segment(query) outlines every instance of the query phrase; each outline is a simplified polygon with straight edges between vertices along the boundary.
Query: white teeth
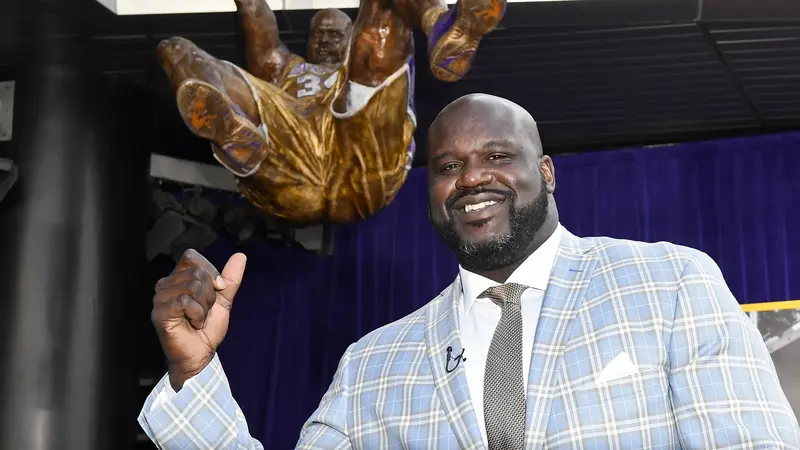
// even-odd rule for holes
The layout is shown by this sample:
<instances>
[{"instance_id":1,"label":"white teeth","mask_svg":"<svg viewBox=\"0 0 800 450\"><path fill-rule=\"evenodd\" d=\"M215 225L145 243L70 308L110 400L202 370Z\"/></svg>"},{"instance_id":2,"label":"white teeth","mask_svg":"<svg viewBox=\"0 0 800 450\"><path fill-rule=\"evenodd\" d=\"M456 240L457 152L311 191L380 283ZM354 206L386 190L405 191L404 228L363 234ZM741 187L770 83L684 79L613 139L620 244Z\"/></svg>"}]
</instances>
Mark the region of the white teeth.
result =
<instances>
[{"instance_id":1,"label":"white teeth","mask_svg":"<svg viewBox=\"0 0 800 450\"><path fill-rule=\"evenodd\" d=\"M481 203L473 204L469 204L464 207L464 212L469 212L481 210L487 207L499 203L496 201L486 201Z\"/></svg>"}]
</instances>

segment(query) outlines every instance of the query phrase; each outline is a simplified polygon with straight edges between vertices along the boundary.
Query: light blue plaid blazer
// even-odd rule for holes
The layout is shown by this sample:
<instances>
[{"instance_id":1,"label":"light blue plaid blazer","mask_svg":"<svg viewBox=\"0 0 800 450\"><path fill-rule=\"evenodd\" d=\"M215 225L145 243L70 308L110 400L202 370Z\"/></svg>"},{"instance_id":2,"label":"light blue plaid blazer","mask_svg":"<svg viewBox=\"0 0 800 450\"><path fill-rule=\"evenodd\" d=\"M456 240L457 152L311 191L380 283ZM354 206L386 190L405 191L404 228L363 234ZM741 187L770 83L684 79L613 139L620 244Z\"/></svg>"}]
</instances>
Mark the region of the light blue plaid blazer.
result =
<instances>
[{"instance_id":1,"label":"light blue plaid blazer","mask_svg":"<svg viewBox=\"0 0 800 450\"><path fill-rule=\"evenodd\" d=\"M800 429L781 387L764 342L727 287L716 264L702 252L666 243L649 244L603 238L578 238L565 231L545 296L536 333L527 388L526 449L590 448L595 449L800 449ZM370 333L347 349L326 395L301 431L297 449L485 449L462 366L449 373L445 370L445 349L451 345L457 355L461 347L455 306L461 287L458 279L434 300L405 318ZM152 410L155 393L148 398L139 420L147 435L163 449L259 449L263 446L249 435L246 421L232 397L221 364L217 359L166 404ZM636 367L637 373L603 383L594 381L598 373L624 351ZM160 392L166 376L153 392Z\"/></svg>"}]
</instances>

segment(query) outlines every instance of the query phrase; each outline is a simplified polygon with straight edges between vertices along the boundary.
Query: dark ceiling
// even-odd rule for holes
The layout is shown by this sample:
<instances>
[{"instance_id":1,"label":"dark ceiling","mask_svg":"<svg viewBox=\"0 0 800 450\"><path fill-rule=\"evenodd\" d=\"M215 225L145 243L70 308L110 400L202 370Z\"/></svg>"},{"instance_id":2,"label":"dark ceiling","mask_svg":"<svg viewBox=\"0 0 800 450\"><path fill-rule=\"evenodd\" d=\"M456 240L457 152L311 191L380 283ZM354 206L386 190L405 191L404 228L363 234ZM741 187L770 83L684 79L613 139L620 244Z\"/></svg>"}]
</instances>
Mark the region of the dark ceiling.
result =
<instances>
[{"instance_id":1,"label":"dark ceiling","mask_svg":"<svg viewBox=\"0 0 800 450\"><path fill-rule=\"evenodd\" d=\"M427 126L442 107L463 93L486 92L512 99L527 108L539 123L546 151L556 153L628 146L636 146L800 128L800 3L788 0L575 0L510 4L503 27L485 40L471 74L464 81L450 85L433 80L427 71L418 70L417 97L420 151L417 164L424 164L424 139ZM10 75L37 56L33 50L40 39L79 40L90 57L92 66L114 85L149 99L148 124L153 135L151 151L202 161L211 161L208 147L186 131L178 118L164 79L155 63L155 46L159 40L172 35L185 36L220 58L242 62L241 40L234 14L116 17L92 0L28 1L15 0L1 11L0 33L0 73ZM313 12L306 11L278 12L283 38L292 51L303 52L307 24ZM48 18L58 18L56 26L47 26ZM418 54L422 67L427 61L423 51ZM425 49L424 42L419 36L417 48Z\"/></svg>"}]
</instances>

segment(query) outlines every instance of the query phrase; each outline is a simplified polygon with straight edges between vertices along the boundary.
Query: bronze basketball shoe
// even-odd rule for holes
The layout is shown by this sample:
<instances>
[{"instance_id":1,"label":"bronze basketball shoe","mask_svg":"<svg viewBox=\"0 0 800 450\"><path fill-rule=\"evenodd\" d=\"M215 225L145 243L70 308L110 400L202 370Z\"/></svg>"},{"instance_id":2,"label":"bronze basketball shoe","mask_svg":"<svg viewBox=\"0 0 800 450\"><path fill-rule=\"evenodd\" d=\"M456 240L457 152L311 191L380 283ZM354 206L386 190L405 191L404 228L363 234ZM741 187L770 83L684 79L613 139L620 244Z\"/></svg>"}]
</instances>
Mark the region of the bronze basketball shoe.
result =
<instances>
[{"instance_id":1,"label":"bronze basketball shoe","mask_svg":"<svg viewBox=\"0 0 800 450\"><path fill-rule=\"evenodd\" d=\"M190 78L182 83L175 92L179 111L183 120L192 133L200 137L211 141L215 157L221 164L235 175L245 177L253 174L267 156L267 136L265 127L260 128L251 122L236 104L232 102L228 96L210 84Z\"/></svg>"},{"instance_id":2,"label":"bronze basketball shoe","mask_svg":"<svg viewBox=\"0 0 800 450\"><path fill-rule=\"evenodd\" d=\"M457 81L464 77L471 67L480 41L484 36L494 30L502 20L506 9L506 0L459 0L455 6L438 17L428 33L428 52L431 70L434 76L440 80L450 82Z\"/></svg>"}]
</instances>

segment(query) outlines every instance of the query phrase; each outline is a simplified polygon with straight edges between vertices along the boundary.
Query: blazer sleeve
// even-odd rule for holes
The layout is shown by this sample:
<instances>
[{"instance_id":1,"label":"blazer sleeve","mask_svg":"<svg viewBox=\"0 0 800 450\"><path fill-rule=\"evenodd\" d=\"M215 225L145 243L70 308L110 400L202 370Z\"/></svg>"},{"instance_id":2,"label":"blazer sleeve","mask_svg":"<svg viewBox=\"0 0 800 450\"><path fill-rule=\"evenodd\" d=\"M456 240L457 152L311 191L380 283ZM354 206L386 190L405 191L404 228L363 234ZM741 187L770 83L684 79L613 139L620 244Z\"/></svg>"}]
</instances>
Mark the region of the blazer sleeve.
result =
<instances>
[{"instance_id":1,"label":"blazer sleeve","mask_svg":"<svg viewBox=\"0 0 800 450\"><path fill-rule=\"evenodd\" d=\"M296 450L352 450L348 429L348 410L350 390L350 369L351 353L353 346L351 345L341 359L333 380L329 388L322 398L320 404L303 426Z\"/></svg>"},{"instance_id":2,"label":"blazer sleeve","mask_svg":"<svg viewBox=\"0 0 800 450\"><path fill-rule=\"evenodd\" d=\"M211 363L197 375L186 382L180 391L167 396L168 375L162 378L148 397L138 419L140 426L157 447L164 450L198 448L249 450L263 450L262 444L250 436L245 418L232 395L227 378L216 354Z\"/></svg>"},{"instance_id":3,"label":"blazer sleeve","mask_svg":"<svg viewBox=\"0 0 800 450\"><path fill-rule=\"evenodd\" d=\"M717 265L709 256L698 252L686 264L681 275L668 351L670 364L670 395L681 444L684 449L745 448L800 449L800 429L796 418L780 385L774 365L758 329L745 313L728 288Z\"/></svg>"}]
</instances>

